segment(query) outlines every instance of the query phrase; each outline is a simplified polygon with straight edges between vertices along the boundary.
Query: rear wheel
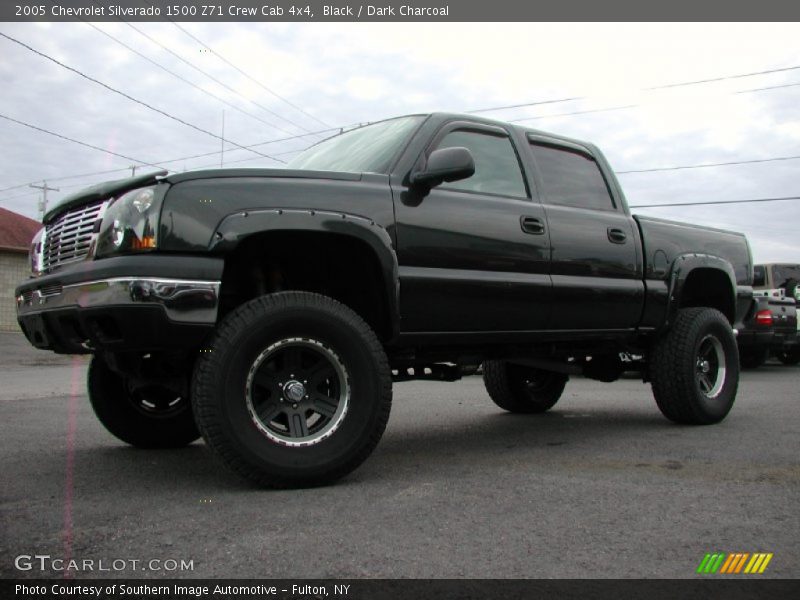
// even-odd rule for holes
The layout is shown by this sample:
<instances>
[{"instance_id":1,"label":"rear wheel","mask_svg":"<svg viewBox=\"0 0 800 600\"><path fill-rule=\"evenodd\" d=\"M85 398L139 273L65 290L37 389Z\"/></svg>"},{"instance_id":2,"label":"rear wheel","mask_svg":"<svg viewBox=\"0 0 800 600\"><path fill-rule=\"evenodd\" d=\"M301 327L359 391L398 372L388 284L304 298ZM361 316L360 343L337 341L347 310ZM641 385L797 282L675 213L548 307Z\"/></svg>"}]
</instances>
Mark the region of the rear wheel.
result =
<instances>
[{"instance_id":1,"label":"rear wheel","mask_svg":"<svg viewBox=\"0 0 800 600\"><path fill-rule=\"evenodd\" d=\"M739 358L736 342L730 325L722 313L712 308L686 308L679 311L668 333L656 342L650 360L650 373L653 391L658 407L667 418L677 423L690 424L711 424L723 420L733 406L738 386L739 372Z\"/></svg>"},{"instance_id":2,"label":"rear wheel","mask_svg":"<svg viewBox=\"0 0 800 600\"><path fill-rule=\"evenodd\" d=\"M502 361L486 361L483 365L483 377L485 386L490 396L496 405L503 409L513 413L542 413L553 407L561 396L568 380L568 375L509 363Z\"/></svg>"},{"instance_id":3,"label":"rear wheel","mask_svg":"<svg viewBox=\"0 0 800 600\"><path fill-rule=\"evenodd\" d=\"M87 380L89 400L96 415L107 430L117 438L131 445L143 448L175 448L185 446L200 437L192 413L189 399L166 386L155 383L145 383L123 376L112 370L101 356L95 355L90 363Z\"/></svg>"},{"instance_id":4,"label":"rear wheel","mask_svg":"<svg viewBox=\"0 0 800 600\"><path fill-rule=\"evenodd\" d=\"M193 381L193 403L198 425L208 446L233 471L264 486L274 487L307 486L328 483L352 471L367 458L378 443L388 420L391 404L391 375L383 348L374 332L354 311L330 298L306 292L288 292L262 296L235 309L220 323L207 351L198 358Z\"/></svg>"},{"instance_id":5,"label":"rear wheel","mask_svg":"<svg viewBox=\"0 0 800 600\"><path fill-rule=\"evenodd\" d=\"M795 346L790 349L779 351L776 355L781 362L786 365L797 365L800 361L800 346Z\"/></svg>"}]
</instances>

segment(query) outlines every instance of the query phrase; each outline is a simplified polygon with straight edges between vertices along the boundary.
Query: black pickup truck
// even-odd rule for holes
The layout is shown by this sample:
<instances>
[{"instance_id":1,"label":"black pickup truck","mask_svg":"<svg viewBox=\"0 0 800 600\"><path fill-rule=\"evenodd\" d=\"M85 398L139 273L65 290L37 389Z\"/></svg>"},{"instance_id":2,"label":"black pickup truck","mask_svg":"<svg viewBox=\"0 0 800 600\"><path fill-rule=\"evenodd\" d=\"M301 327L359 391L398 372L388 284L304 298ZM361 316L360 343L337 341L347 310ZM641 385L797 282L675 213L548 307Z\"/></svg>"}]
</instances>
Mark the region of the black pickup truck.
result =
<instances>
[{"instance_id":1,"label":"black pickup truck","mask_svg":"<svg viewBox=\"0 0 800 600\"><path fill-rule=\"evenodd\" d=\"M139 447L183 446L202 436L217 456L237 473L268 486L314 485L334 480L358 466L377 445L389 417L393 381L412 379L454 380L483 364L487 393L498 406L514 413L540 413L555 405L571 374L612 382L634 365L651 385L659 410L677 424L719 423L731 409L738 387L739 361L735 333L752 302L753 265L747 240L740 234L631 215L620 186L601 152L591 144L472 116L442 113L401 117L365 126L322 141L298 156L286 169L208 170L169 175L158 173L97 186L73 195L48 213L31 249L33 276L17 288L18 321L32 345L62 353L94 353L88 373L89 398L98 417L114 436Z\"/></svg>"}]
</instances>

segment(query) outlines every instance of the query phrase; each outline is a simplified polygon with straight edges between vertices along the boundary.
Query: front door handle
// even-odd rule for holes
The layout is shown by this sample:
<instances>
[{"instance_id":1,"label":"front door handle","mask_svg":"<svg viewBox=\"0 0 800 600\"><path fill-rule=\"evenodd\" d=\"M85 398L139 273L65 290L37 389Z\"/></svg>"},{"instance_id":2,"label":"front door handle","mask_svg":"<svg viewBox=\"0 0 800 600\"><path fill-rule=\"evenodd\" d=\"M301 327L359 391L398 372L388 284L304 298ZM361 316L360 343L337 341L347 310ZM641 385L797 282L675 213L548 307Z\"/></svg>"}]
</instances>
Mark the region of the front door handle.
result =
<instances>
[{"instance_id":1,"label":"front door handle","mask_svg":"<svg viewBox=\"0 0 800 600\"><path fill-rule=\"evenodd\" d=\"M627 236L623 230L615 228L608 228L607 232L609 241L616 244L622 244L626 243Z\"/></svg>"},{"instance_id":2,"label":"front door handle","mask_svg":"<svg viewBox=\"0 0 800 600\"><path fill-rule=\"evenodd\" d=\"M545 231L545 227L543 221L539 218L528 216L522 216L520 219L521 228L526 233L536 235L542 235Z\"/></svg>"}]
</instances>

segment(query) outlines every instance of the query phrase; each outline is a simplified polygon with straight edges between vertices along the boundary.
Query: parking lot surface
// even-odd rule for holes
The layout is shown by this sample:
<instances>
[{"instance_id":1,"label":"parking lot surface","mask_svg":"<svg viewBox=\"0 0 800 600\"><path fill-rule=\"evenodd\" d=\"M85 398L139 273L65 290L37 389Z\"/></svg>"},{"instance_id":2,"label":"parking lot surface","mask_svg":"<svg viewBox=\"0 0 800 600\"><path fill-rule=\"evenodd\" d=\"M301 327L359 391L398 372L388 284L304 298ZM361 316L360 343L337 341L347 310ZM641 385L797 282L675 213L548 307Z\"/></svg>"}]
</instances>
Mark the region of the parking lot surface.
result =
<instances>
[{"instance_id":1,"label":"parking lot surface","mask_svg":"<svg viewBox=\"0 0 800 600\"><path fill-rule=\"evenodd\" d=\"M674 426L659 414L648 386L633 378L606 385L576 377L568 383L564 396L551 412L537 416L508 415L492 404L478 376L455 383L410 382L396 385L391 420L379 447L361 468L334 486L314 489L275 491L254 488L215 464L201 441L181 450L146 451L129 448L106 432L93 415L83 389L87 360L35 352L16 334L1 335L0 438L2 469L0 492L0 574L4 577L63 576L51 563L18 571L14 561L22 554L95 561L92 569L74 573L76 577L329 578L677 578L692 577L707 552L768 552L774 555L763 577L800 577L800 368L773 364L743 373L737 403L724 423L707 427ZM97 573L99 563L110 569L114 560L125 560L123 568ZM191 570L165 570L169 563L191 562Z\"/></svg>"}]
</instances>

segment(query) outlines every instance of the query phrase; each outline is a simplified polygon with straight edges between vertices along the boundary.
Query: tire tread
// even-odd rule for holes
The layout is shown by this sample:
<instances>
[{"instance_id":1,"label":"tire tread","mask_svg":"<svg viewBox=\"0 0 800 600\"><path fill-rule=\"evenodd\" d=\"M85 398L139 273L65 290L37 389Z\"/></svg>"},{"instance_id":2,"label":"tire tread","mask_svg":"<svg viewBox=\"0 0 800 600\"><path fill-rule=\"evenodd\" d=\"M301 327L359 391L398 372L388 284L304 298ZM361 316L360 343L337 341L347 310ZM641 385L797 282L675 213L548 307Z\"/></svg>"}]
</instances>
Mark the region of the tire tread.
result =
<instances>
[{"instance_id":1,"label":"tire tread","mask_svg":"<svg viewBox=\"0 0 800 600\"><path fill-rule=\"evenodd\" d=\"M375 426L371 429L369 438L356 454L346 462L316 477L302 479L301 485L310 487L329 483L343 476L357 467L371 454L381 438L387 424L391 410L392 390L391 374L385 352L375 333L362 318L348 307L329 297L310 292L282 292L256 298L240 306L224 317L212 336L207 346L211 351L201 353L196 363L193 381L193 405L198 427L206 443L223 464L236 473L262 486L276 489L298 487L298 479L267 474L242 458L219 427L215 425L222 417L213 398L214 379L222 369L220 354L214 352L213 348L234 343L235 334L270 312L282 309L315 309L328 312L332 317L344 319L357 330L358 334L367 345L367 349L379 362L380 408Z\"/></svg>"},{"instance_id":2,"label":"tire tread","mask_svg":"<svg viewBox=\"0 0 800 600\"><path fill-rule=\"evenodd\" d=\"M650 375L653 393L658 407L664 416L679 424L710 424L722 419L713 419L701 412L694 398L687 391L695 386L693 369L675 366L683 360L694 361L694 345L700 330L713 320L727 322L722 313L715 309L706 307L692 307L680 310L670 330L655 344L650 361ZM732 392L735 397L738 376ZM736 352L735 342L732 350ZM738 366L738 355L735 362Z\"/></svg>"}]
</instances>

